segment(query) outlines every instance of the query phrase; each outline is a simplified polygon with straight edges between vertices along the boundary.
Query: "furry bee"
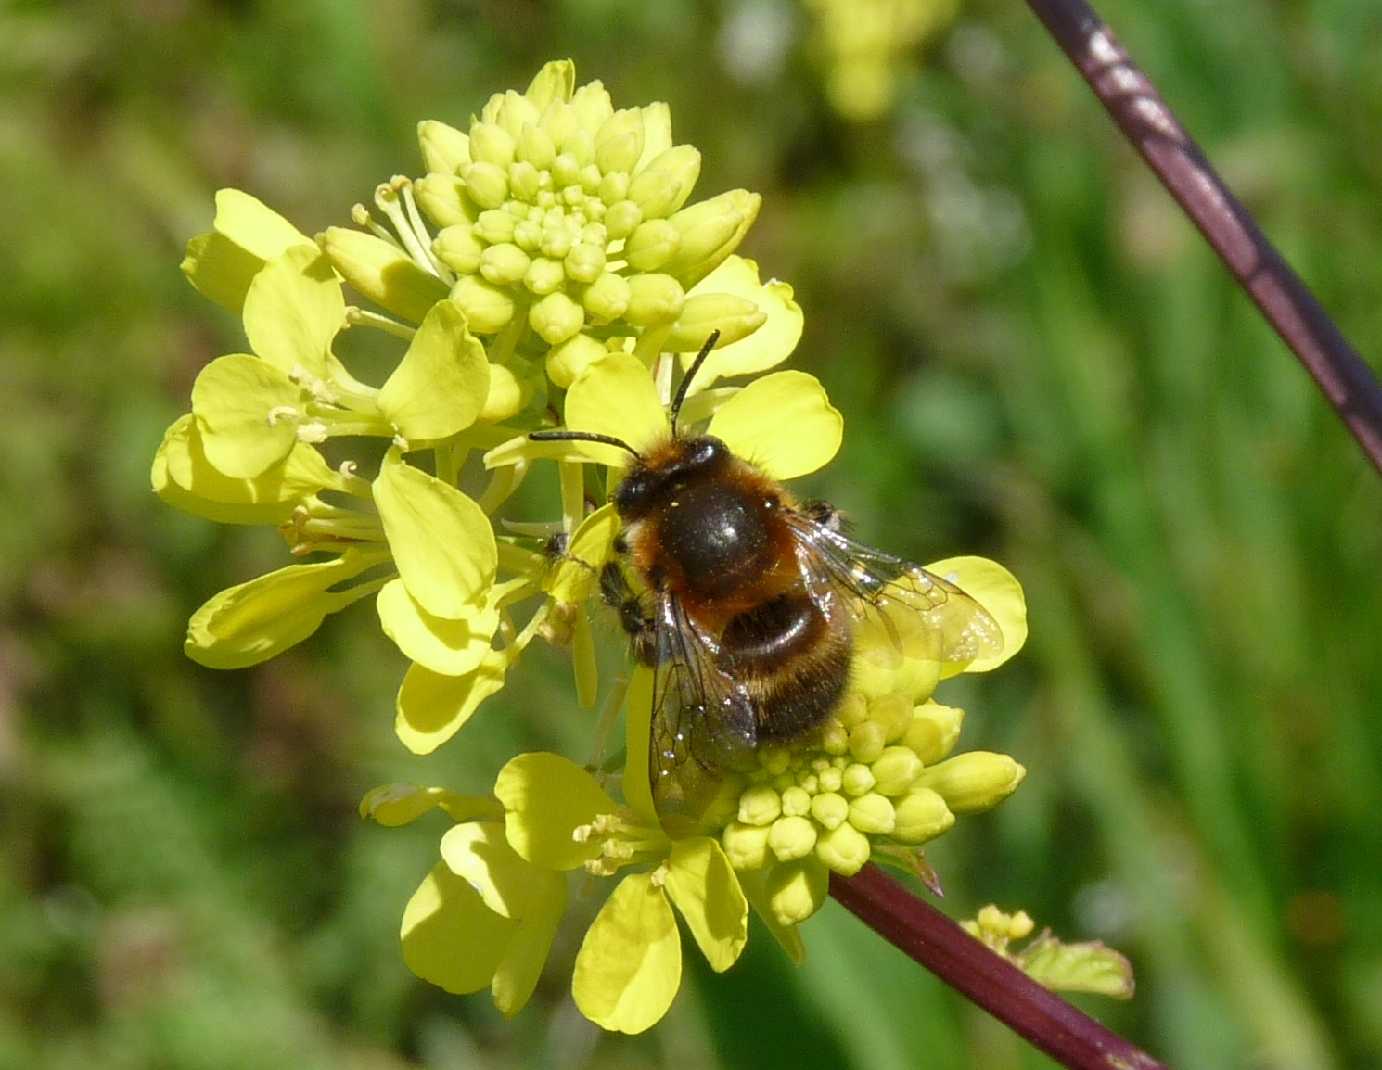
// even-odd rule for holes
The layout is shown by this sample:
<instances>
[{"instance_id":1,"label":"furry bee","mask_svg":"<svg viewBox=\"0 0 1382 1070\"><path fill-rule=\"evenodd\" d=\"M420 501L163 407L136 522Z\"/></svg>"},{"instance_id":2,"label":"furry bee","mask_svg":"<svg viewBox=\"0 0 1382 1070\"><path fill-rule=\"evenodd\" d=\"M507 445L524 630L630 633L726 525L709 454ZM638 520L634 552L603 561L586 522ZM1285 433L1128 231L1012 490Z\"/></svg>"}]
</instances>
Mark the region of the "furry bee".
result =
<instances>
[{"instance_id":1,"label":"furry bee","mask_svg":"<svg viewBox=\"0 0 1382 1070\"><path fill-rule=\"evenodd\" d=\"M1002 652L1004 636L992 616L960 588L923 568L855 541L846 533L840 513L824 502L799 503L788 490L710 435L678 433L676 420L691 383L718 339L712 334L683 378L670 408L671 436L642 454L614 436L562 430L532 432L532 440L590 440L625 449L633 458L612 496L624 528L614 546L618 557L605 565L600 578L601 595L617 612L636 659L655 670L649 771L659 807L678 808L718 773L748 765L757 746L799 739L827 721L847 690L858 627L868 619L880 625L898 652L958 665Z\"/></svg>"}]
</instances>

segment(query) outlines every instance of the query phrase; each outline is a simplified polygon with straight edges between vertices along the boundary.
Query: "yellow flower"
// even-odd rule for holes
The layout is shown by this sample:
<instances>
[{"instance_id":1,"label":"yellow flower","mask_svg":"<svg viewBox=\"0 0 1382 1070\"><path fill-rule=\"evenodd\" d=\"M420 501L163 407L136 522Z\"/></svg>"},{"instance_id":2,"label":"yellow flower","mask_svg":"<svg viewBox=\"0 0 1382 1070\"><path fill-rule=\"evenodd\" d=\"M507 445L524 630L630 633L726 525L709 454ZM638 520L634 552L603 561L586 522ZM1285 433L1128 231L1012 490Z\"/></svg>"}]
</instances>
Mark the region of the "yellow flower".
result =
<instances>
[{"instance_id":1,"label":"yellow flower","mask_svg":"<svg viewBox=\"0 0 1382 1070\"><path fill-rule=\"evenodd\" d=\"M1036 926L1024 910L1009 914L990 904L980 910L975 919L961 922L961 926L974 937L1021 969L1039 983L1052 990L1085 992L1129 1000L1135 991L1131 965L1125 956L1097 941L1065 944L1046 929L1020 949L1011 948L1011 942L1028 938Z\"/></svg>"}]
</instances>

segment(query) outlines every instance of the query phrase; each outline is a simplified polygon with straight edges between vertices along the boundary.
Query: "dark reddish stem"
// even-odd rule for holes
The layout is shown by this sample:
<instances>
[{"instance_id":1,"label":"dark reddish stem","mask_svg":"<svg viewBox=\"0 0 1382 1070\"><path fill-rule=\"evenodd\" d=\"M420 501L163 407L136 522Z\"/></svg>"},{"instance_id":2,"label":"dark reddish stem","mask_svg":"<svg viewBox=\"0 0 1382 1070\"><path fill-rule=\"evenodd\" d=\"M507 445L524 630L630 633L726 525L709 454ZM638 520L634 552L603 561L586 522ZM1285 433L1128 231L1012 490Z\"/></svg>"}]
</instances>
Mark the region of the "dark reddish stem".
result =
<instances>
[{"instance_id":1,"label":"dark reddish stem","mask_svg":"<svg viewBox=\"0 0 1382 1070\"><path fill-rule=\"evenodd\" d=\"M1027 0L1032 9L1088 83L1111 117L1194 223L1265 318L1302 363L1376 468L1382 472L1382 390L1374 374L1222 180L1161 98L1153 83L1136 65L1099 16L1082 0Z\"/></svg>"},{"instance_id":2,"label":"dark reddish stem","mask_svg":"<svg viewBox=\"0 0 1382 1070\"><path fill-rule=\"evenodd\" d=\"M1029 978L1018 968L974 938L940 912L870 864L850 878L831 875L830 894L884 938L1051 1057L1072 1070L1164 1070L1163 1065Z\"/></svg>"}]
</instances>

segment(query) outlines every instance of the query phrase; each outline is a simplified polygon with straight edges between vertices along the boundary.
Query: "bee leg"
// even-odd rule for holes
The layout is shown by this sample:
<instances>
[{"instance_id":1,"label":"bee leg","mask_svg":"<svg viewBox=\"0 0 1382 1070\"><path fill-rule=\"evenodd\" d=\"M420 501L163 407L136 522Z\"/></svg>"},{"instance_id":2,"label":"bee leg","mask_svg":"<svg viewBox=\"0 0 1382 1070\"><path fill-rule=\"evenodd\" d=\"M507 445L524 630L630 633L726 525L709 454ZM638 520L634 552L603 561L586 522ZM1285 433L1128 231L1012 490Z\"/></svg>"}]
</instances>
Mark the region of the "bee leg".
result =
<instances>
[{"instance_id":1,"label":"bee leg","mask_svg":"<svg viewBox=\"0 0 1382 1070\"><path fill-rule=\"evenodd\" d=\"M847 527L847 522L842 512L829 503L821 500L811 500L802 505L801 512L815 523L832 531L841 532Z\"/></svg>"},{"instance_id":2,"label":"bee leg","mask_svg":"<svg viewBox=\"0 0 1382 1070\"><path fill-rule=\"evenodd\" d=\"M634 656L640 663L652 667L658 664L656 621L646 613L641 602L632 590L623 571L616 562L610 561L604 566L600 575L600 589L602 600L617 612L621 628L629 635Z\"/></svg>"}]
</instances>

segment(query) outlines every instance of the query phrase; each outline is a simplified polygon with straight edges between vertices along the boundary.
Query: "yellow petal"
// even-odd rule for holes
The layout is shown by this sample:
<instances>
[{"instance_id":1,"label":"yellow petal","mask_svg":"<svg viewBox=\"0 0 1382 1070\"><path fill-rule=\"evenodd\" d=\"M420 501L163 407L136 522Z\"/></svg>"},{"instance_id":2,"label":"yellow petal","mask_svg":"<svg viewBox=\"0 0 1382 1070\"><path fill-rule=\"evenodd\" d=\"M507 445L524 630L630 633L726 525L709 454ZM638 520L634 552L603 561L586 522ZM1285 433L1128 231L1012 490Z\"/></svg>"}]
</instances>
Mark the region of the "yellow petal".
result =
<instances>
[{"instance_id":1,"label":"yellow petal","mask_svg":"<svg viewBox=\"0 0 1382 1070\"><path fill-rule=\"evenodd\" d=\"M794 964L799 965L804 961L806 950L797 924L782 924L776 917L772 908L767 887L768 869L753 871L739 871L738 876L742 889L755 912Z\"/></svg>"},{"instance_id":2,"label":"yellow petal","mask_svg":"<svg viewBox=\"0 0 1382 1070\"><path fill-rule=\"evenodd\" d=\"M233 188L223 188L215 194L216 211L213 223L214 230L262 262L274 259L294 246L315 247L311 239L304 235L284 217L251 195Z\"/></svg>"},{"instance_id":3,"label":"yellow petal","mask_svg":"<svg viewBox=\"0 0 1382 1070\"><path fill-rule=\"evenodd\" d=\"M380 555L346 554L333 560L312 564L288 566L226 590L209 599L190 619L184 649L188 657L207 667L223 669L242 668L265 661L313 634L327 614L343 608L361 596L354 591L329 592L327 588L356 576L381 561Z\"/></svg>"},{"instance_id":4,"label":"yellow petal","mask_svg":"<svg viewBox=\"0 0 1382 1070\"><path fill-rule=\"evenodd\" d=\"M551 441L531 440L525 435L516 435L490 450L483 457L484 466L490 469L541 460L550 460L577 463L601 463L613 466L623 466L631 460L629 454L617 448L588 442L559 440Z\"/></svg>"},{"instance_id":5,"label":"yellow petal","mask_svg":"<svg viewBox=\"0 0 1382 1070\"><path fill-rule=\"evenodd\" d=\"M612 557L612 547L621 527L621 522L613 504L607 504L588 515L575 530L568 544L566 555L550 574L550 579L544 583L544 590L559 603L581 603L590 597L603 566Z\"/></svg>"},{"instance_id":6,"label":"yellow petal","mask_svg":"<svg viewBox=\"0 0 1382 1070\"><path fill-rule=\"evenodd\" d=\"M733 452L755 464L775 479L788 479L811 473L832 460L842 440L843 420L814 376L796 371L782 371L756 379L718 409L708 425L707 433L723 439Z\"/></svg>"},{"instance_id":7,"label":"yellow petal","mask_svg":"<svg viewBox=\"0 0 1382 1070\"><path fill-rule=\"evenodd\" d=\"M626 755L621 791L630 808L641 817L655 823L658 819L650 778L650 753L653 677L652 669L638 664L634 669L625 701Z\"/></svg>"},{"instance_id":8,"label":"yellow petal","mask_svg":"<svg viewBox=\"0 0 1382 1070\"><path fill-rule=\"evenodd\" d=\"M379 409L405 438L426 440L446 438L473 424L489 395L490 368L482 344L468 332L464 315L455 303L444 299L434 304L410 343L404 357L378 393Z\"/></svg>"},{"instance_id":9,"label":"yellow petal","mask_svg":"<svg viewBox=\"0 0 1382 1070\"><path fill-rule=\"evenodd\" d=\"M276 526L288 520L299 502L322 489L343 489L343 478L328 467L318 452L310 445L298 442L283 460L252 479L228 477L208 462L193 415L187 413L168 428L150 471L152 487L162 500L180 509L217 522Z\"/></svg>"},{"instance_id":10,"label":"yellow petal","mask_svg":"<svg viewBox=\"0 0 1382 1070\"><path fill-rule=\"evenodd\" d=\"M513 1017L528 1001L540 976L566 905L566 882L559 878L552 882L545 882L530 900L528 912L519 922L506 954L498 966L491 985L492 997L496 1007L507 1017Z\"/></svg>"},{"instance_id":11,"label":"yellow petal","mask_svg":"<svg viewBox=\"0 0 1382 1070\"><path fill-rule=\"evenodd\" d=\"M268 262L252 281L245 299L243 315L246 334L255 353L287 374L300 367L318 378L326 375L328 348L344 321L345 307L340 283L327 258L315 247L295 246Z\"/></svg>"},{"instance_id":12,"label":"yellow petal","mask_svg":"<svg viewBox=\"0 0 1382 1070\"><path fill-rule=\"evenodd\" d=\"M669 425L650 374L637 357L624 353L612 353L609 357L587 368L573 384L567 394L565 406L566 425L569 429L615 436L626 442L640 453L669 436ZM607 464L622 466L629 463L629 454L614 447L598 447Z\"/></svg>"},{"instance_id":13,"label":"yellow petal","mask_svg":"<svg viewBox=\"0 0 1382 1070\"><path fill-rule=\"evenodd\" d=\"M282 371L255 356L236 354L217 358L202 369L192 387L192 405L205 455L214 467L230 477L253 478L285 459L297 441L297 425L301 410L301 389Z\"/></svg>"},{"instance_id":14,"label":"yellow petal","mask_svg":"<svg viewBox=\"0 0 1382 1070\"><path fill-rule=\"evenodd\" d=\"M938 561L928 566L928 570L958 586L983 606L1000 626L1004 641L1001 654L977 659L962 668L966 672L987 671L1001 665L1019 651L1025 643L1028 634L1027 613L1024 593L1016 578L1006 569L994 561L976 556L959 556Z\"/></svg>"},{"instance_id":15,"label":"yellow petal","mask_svg":"<svg viewBox=\"0 0 1382 1070\"><path fill-rule=\"evenodd\" d=\"M180 269L199 293L237 315L241 314L246 294L254 277L263 266L264 262L223 235L213 232L206 232L189 239Z\"/></svg>"},{"instance_id":16,"label":"yellow petal","mask_svg":"<svg viewBox=\"0 0 1382 1070\"><path fill-rule=\"evenodd\" d=\"M375 235L351 228L331 227L323 235L322 248L335 268L353 289L382 308L411 323L421 323L432 306L447 295L449 288L440 278L424 270L397 246Z\"/></svg>"},{"instance_id":17,"label":"yellow petal","mask_svg":"<svg viewBox=\"0 0 1382 1070\"><path fill-rule=\"evenodd\" d=\"M650 874L636 874L625 878L603 906L584 938L575 962L572 990L577 1006L587 1018L608 1030L634 1034L647 1030L665 1015L679 986L681 973L681 946L673 915L662 890L654 886Z\"/></svg>"},{"instance_id":18,"label":"yellow petal","mask_svg":"<svg viewBox=\"0 0 1382 1070\"><path fill-rule=\"evenodd\" d=\"M473 821L456 825L442 837L441 856L452 871L466 880L477 892L488 907L506 918L523 919L533 913L535 906L550 902L557 887L564 887L564 878L557 872L538 868L518 855L507 842L503 824L497 821Z\"/></svg>"},{"instance_id":19,"label":"yellow petal","mask_svg":"<svg viewBox=\"0 0 1382 1070\"><path fill-rule=\"evenodd\" d=\"M720 973L734 964L747 941L747 901L725 853L716 841L706 836L676 842L671 850L665 888L668 896L681 913L712 969Z\"/></svg>"},{"instance_id":20,"label":"yellow petal","mask_svg":"<svg viewBox=\"0 0 1382 1070\"><path fill-rule=\"evenodd\" d=\"M465 880L453 874L444 863L436 864L406 905L401 930L403 957L410 970L419 977L454 994L472 993L489 985L517 927L517 923L492 912Z\"/></svg>"},{"instance_id":21,"label":"yellow petal","mask_svg":"<svg viewBox=\"0 0 1382 1070\"><path fill-rule=\"evenodd\" d=\"M372 489L391 552L407 590L425 610L436 616L455 619L465 616L470 606L493 581L497 560L497 550L490 521L477 504L455 487L403 462L396 448L387 454Z\"/></svg>"},{"instance_id":22,"label":"yellow petal","mask_svg":"<svg viewBox=\"0 0 1382 1070\"><path fill-rule=\"evenodd\" d=\"M359 815L387 827L396 827L408 824L434 809L440 808L457 822L470 821L480 817L495 816L499 806L491 796L465 796L438 786L425 787L403 783L395 783L374 787L362 799L358 808Z\"/></svg>"},{"instance_id":23,"label":"yellow petal","mask_svg":"<svg viewBox=\"0 0 1382 1070\"><path fill-rule=\"evenodd\" d=\"M507 661L503 654L495 652L485 656L474 670L461 676L441 675L414 663L406 673L396 700L395 731L401 742L414 754L428 754L452 737L469 719L481 703L504 686Z\"/></svg>"},{"instance_id":24,"label":"yellow petal","mask_svg":"<svg viewBox=\"0 0 1382 1070\"><path fill-rule=\"evenodd\" d=\"M731 255L687 293L689 298L705 294L725 293L752 301L768 319L748 337L716 349L706 360L690 389L691 394L710 386L720 377L754 374L780 364L795 350L802 332L804 319L800 306L795 302L792 287L775 279L760 284L758 264L754 261ZM683 365L688 366L694 354L684 354Z\"/></svg>"},{"instance_id":25,"label":"yellow petal","mask_svg":"<svg viewBox=\"0 0 1382 1070\"><path fill-rule=\"evenodd\" d=\"M613 814L618 808L590 774L567 759L554 754L537 752L520 755L506 764L496 780L495 793L506 809L506 836L516 852L530 862L555 870L573 869L599 854L599 847L573 839L574 830L592 822L599 814Z\"/></svg>"},{"instance_id":26,"label":"yellow petal","mask_svg":"<svg viewBox=\"0 0 1382 1070\"><path fill-rule=\"evenodd\" d=\"M376 599L377 610L384 631L407 657L435 673L450 676L461 676L474 670L492 649L492 639L499 622L496 598L481 598L467 608L467 612L456 618L443 618L430 614L412 598L401 580L395 579L384 585ZM527 580L521 578L504 585L505 590L526 584Z\"/></svg>"}]
</instances>

